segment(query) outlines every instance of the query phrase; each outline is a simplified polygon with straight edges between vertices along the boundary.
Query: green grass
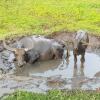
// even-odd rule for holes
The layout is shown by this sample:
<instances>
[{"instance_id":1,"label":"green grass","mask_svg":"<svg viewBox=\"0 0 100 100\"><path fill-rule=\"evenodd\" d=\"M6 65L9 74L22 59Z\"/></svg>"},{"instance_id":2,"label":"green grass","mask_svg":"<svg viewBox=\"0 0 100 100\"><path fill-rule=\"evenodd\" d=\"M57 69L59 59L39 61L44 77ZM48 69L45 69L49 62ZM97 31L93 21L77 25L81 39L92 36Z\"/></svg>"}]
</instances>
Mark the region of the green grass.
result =
<instances>
[{"instance_id":1,"label":"green grass","mask_svg":"<svg viewBox=\"0 0 100 100\"><path fill-rule=\"evenodd\" d=\"M64 30L68 31L73 32L79 29L84 29L89 31L89 33L93 34L100 35L100 0L0 0L0 38L1 38L9 34L23 34L27 33L36 34L49 34L55 31L59 31Z\"/></svg>"},{"instance_id":2,"label":"green grass","mask_svg":"<svg viewBox=\"0 0 100 100\"><path fill-rule=\"evenodd\" d=\"M100 92L93 92L79 91L75 91L63 92L56 90L52 90L54 91L51 91L46 94L40 94L25 92L20 91L13 93L13 94L8 96L4 99L2 100L100 100Z\"/></svg>"}]
</instances>

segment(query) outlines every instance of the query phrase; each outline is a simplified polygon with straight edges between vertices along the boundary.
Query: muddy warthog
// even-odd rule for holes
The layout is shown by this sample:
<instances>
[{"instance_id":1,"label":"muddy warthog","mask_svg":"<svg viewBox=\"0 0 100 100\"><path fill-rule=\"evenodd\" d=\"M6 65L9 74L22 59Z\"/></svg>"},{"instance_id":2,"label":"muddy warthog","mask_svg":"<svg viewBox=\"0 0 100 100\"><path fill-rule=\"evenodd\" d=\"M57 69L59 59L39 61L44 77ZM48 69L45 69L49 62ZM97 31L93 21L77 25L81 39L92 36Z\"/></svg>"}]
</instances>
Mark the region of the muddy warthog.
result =
<instances>
[{"instance_id":1,"label":"muddy warthog","mask_svg":"<svg viewBox=\"0 0 100 100\"><path fill-rule=\"evenodd\" d=\"M73 47L74 61L76 64L77 60L77 55L81 55L81 63L84 63L85 59L84 54L85 56L85 52L89 42L89 38L87 33L85 31L81 30L77 31L77 32L74 39L73 43L74 49Z\"/></svg>"},{"instance_id":2,"label":"muddy warthog","mask_svg":"<svg viewBox=\"0 0 100 100\"><path fill-rule=\"evenodd\" d=\"M15 57L17 61L18 65L18 66L22 66L28 61L32 63L36 60L38 59L43 60L47 60L57 58L55 59L60 58L61 58L63 54L63 45L62 45L53 39L49 39L39 36L40 37L34 36L30 36L28 37L23 37L23 38L19 40L19 44L21 45L21 48L13 48L7 45L6 45L5 41L3 41L4 47L9 50L14 52L15 53Z\"/></svg>"}]
</instances>

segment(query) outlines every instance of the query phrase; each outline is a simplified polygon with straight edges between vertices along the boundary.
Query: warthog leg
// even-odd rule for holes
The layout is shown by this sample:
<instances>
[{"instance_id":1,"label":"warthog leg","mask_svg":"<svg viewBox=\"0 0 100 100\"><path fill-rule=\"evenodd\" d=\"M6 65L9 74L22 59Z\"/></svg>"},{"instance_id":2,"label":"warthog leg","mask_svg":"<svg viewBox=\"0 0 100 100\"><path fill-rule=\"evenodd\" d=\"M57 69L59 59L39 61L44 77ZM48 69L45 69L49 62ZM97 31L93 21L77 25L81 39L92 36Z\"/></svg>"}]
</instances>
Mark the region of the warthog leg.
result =
<instances>
[{"instance_id":1,"label":"warthog leg","mask_svg":"<svg viewBox=\"0 0 100 100\"><path fill-rule=\"evenodd\" d=\"M81 63L82 65L85 61L85 54L84 52L81 56Z\"/></svg>"},{"instance_id":2,"label":"warthog leg","mask_svg":"<svg viewBox=\"0 0 100 100\"><path fill-rule=\"evenodd\" d=\"M74 64L78 63L77 62L77 54L74 54Z\"/></svg>"},{"instance_id":3,"label":"warthog leg","mask_svg":"<svg viewBox=\"0 0 100 100\"><path fill-rule=\"evenodd\" d=\"M70 54L69 50L67 48L67 58L69 58Z\"/></svg>"}]
</instances>

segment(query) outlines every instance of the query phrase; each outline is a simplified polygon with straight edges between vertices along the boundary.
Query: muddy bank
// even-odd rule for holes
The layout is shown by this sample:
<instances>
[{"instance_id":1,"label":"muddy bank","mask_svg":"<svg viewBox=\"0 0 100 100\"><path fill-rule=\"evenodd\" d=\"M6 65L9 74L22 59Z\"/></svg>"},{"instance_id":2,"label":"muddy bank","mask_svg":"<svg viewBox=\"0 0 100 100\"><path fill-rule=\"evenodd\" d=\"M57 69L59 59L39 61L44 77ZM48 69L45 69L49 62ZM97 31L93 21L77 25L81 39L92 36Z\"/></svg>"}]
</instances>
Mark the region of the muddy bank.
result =
<instances>
[{"instance_id":1,"label":"muddy bank","mask_svg":"<svg viewBox=\"0 0 100 100\"><path fill-rule=\"evenodd\" d=\"M52 38L56 39L60 41L73 41L74 37L75 37L75 33L71 33L66 31L63 31L59 32L55 32L48 36L46 37L51 38ZM98 53L100 50L100 36L97 36L89 34L89 43L94 45L90 46L88 46L87 50L88 52L92 52L95 51L96 53L96 49ZM69 47L72 48L71 44L69 44Z\"/></svg>"},{"instance_id":2,"label":"muddy bank","mask_svg":"<svg viewBox=\"0 0 100 100\"><path fill-rule=\"evenodd\" d=\"M49 35L43 37L55 39L61 41L73 41L75 34L76 33L73 33L65 31L60 31L62 32L55 32ZM90 46L89 45L87 51L90 52L95 51L97 48L99 52L100 48L100 36L97 36L89 34L89 43L94 45ZM15 37L17 36L11 37L6 37L6 40L7 44L11 44L17 41L26 36L31 36L29 35L22 35L24 36L19 36ZM2 40L0 40L0 52L4 50L3 43L2 45ZM69 48L70 46L72 48L71 44L69 44ZM41 36L40 34L39 36Z\"/></svg>"},{"instance_id":3,"label":"muddy bank","mask_svg":"<svg viewBox=\"0 0 100 100\"><path fill-rule=\"evenodd\" d=\"M15 92L17 90L22 90L31 92L40 93L45 93L50 90L54 89L69 90L79 89L80 91L80 89L83 90L98 90L100 87L100 78L88 78L82 77L84 78L80 77L68 78L64 78L60 76L53 76L45 78L46 77L33 76L31 77L21 76L7 75L7 74L1 78L0 81L0 97L1 97L8 94Z\"/></svg>"},{"instance_id":4,"label":"muddy bank","mask_svg":"<svg viewBox=\"0 0 100 100\"><path fill-rule=\"evenodd\" d=\"M36 92L41 93L39 92L45 93L49 90L54 89L64 89L69 90L76 89L91 90L95 90L99 88L100 88L100 37L89 35L90 43L95 45L93 46L88 46L85 58L86 58L86 62L85 62L84 66L81 66L79 58L78 57L78 62L76 66L74 65L72 49L72 45L70 44L68 44L70 51L70 57L68 62L62 59L57 60L43 61L37 62L34 64L33 65L27 64L22 68L18 68L18 69L14 66L11 67L12 64L13 66L13 62L11 62L12 59L8 59L10 55L11 58L14 56L9 51L5 50L3 46L2 41L0 41L0 67L4 67L3 68L6 66L5 71L6 69L6 72L2 74L0 74L0 96L11 93L19 89L34 92ZM56 32L51 35L45 37L49 38L53 38L60 41L72 41L74 37L74 34L66 32L62 31L64 32ZM11 44L22 38L23 37L16 37L18 38L9 39L5 40L8 42L6 43L11 45ZM7 62L2 61L2 58L1 53L6 61ZM9 68L10 68L10 70L8 70ZM15 69L13 70L11 70L11 69ZM4 62L4 66L3 64ZM9 62L10 61L10 64Z\"/></svg>"}]
</instances>

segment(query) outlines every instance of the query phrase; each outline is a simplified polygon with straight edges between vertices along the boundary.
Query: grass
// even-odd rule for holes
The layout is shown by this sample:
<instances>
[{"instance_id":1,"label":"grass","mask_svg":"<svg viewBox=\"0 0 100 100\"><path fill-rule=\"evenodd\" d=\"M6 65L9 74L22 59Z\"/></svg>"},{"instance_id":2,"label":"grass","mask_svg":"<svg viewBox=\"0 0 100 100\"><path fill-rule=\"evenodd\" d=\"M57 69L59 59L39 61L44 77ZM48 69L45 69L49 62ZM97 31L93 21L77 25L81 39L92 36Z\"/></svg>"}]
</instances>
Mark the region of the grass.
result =
<instances>
[{"instance_id":1,"label":"grass","mask_svg":"<svg viewBox=\"0 0 100 100\"><path fill-rule=\"evenodd\" d=\"M26 92L18 91L14 93L13 94L8 96L4 99L2 100L100 100L100 92L93 92L79 91L75 91L63 92L59 90L60 91L56 90L51 90L53 91L50 91L46 94L39 94Z\"/></svg>"},{"instance_id":2,"label":"grass","mask_svg":"<svg viewBox=\"0 0 100 100\"><path fill-rule=\"evenodd\" d=\"M89 33L93 34L100 35L100 0L0 0L0 38L2 38L8 35L13 34L18 34L18 35L27 33L36 34L49 34L55 31L59 31L64 30L68 31L73 32L79 29L84 29L89 31Z\"/></svg>"}]
</instances>

